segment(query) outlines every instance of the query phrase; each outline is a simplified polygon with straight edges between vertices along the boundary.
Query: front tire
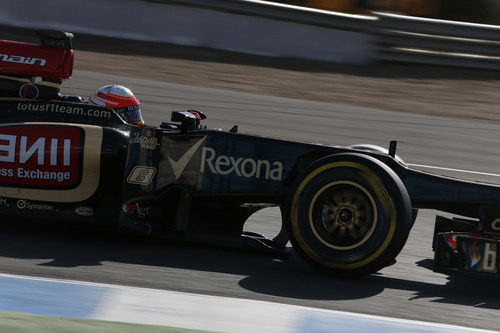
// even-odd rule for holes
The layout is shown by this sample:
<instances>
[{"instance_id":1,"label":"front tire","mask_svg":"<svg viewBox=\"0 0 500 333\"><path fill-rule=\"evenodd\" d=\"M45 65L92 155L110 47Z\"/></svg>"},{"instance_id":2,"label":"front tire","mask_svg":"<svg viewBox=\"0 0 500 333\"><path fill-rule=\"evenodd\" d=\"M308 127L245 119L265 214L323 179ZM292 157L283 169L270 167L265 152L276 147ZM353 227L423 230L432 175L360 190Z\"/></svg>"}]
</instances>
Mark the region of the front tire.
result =
<instances>
[{"instance_id":1,"label":"front tire","mask_svg":"<svg viewBox=\"0 0 500 333\"><path fill-rule=\"evenodd\" d=\"M389 153L388 149L376 145L370 144L354 144L356 145L351 145L347 147L350 148L365 151L372 152L376 152L384 154L389 154ZM412 212L412 226L413 226L417 218L418 214L418 209L413 207ZM394 158L396 161L406 166L406 162L401 158L397 155L395 155Z\"/></svg>"},{"instance_id":2,"label":"front tire","mask_svg":"<svg viewBox=\"0 0 500 333\"><path fill-rule=\"evenodd\" d=\"M410 200L407 191L399 177L387 166L373 157L355 153L343 153L329 156L317 161L305 170L297 180L286 210L286 221L291 242L297 252L312 264L335 275L349 277L357 277L375 272L392 263L401 250L405 243L412 225L412 212Z\"/></svg>"}]
</instances>

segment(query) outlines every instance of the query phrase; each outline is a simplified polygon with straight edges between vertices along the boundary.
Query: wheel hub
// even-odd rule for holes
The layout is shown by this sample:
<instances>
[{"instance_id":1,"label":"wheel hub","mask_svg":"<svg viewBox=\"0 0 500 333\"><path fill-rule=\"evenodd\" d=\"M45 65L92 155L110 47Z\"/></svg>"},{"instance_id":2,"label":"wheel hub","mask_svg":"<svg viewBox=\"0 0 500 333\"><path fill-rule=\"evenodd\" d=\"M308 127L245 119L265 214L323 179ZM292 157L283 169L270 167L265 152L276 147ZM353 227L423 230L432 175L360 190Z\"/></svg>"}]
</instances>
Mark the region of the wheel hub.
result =
<instances>
[{"instance_id":1,"label":"wheel hub","mask_svg":"<svg viewBox=\"0 0 500 333\"><path fill-rule=\"evenodd\" d=\"M344 250L352 249L361 245L369 239L375 228L377 215L374 201L370 193L356 183L345 181L330 184L322 188L316 195L310 207L310 220L315 232L325 245L334 248Z\"/></svg>"},{"instance_id":2,"label":"wheel hub","mask_svg":"<svg viewBox=\"0 0 500 333\"><path fill-rule=\"evenodd\" d=\"M354 217L354 214L352 210L348 208L341 208L337 216L338 220L341 224L348 224L352 222Z\"/></svg>"}]
</instances>

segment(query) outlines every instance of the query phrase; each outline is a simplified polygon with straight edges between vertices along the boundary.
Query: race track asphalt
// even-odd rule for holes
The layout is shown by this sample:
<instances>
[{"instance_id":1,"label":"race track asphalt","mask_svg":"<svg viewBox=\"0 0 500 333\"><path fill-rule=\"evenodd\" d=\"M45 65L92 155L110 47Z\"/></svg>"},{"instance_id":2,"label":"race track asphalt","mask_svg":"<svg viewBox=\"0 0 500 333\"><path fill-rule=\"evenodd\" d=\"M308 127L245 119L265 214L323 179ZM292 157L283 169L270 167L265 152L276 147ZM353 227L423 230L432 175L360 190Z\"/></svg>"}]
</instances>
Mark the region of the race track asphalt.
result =
<instances>
[{"instance_id":1,"label":"race track asphalt","mask_svg":"<svg viewBox=\"0 0 500 333\"><path fill-rule=\"evenodd\" d=\"M341 280L323 275L310 268L293 255L286 260L253 253L176 243L77 229L55 227L49 224L6 221L0 227L0 272L59 278L262 300L369 314L428 321L495 330L499 329L500 290L497 281L483 281L455 278L432 272L431 241L435 211L421 211L404 250L395 265L383 269L380 273L358 280ZM406 162L495 173L500 165L500 125L447 118L430 117L334 104L320 103L173 84L86 72L76 71L73 79L65 84L64 92L86 96L94 89L104 84L120 83L131 87L142 102L146 122L153 125L169 120L171 110L200 109L208 114L207 126L228 129L238 123L240 131L329 144L343 145L369 143L387 146L390 140L400 140L398 153ZM267 208L252 218L247 229L271 235L279 223L279 211ZM477 179L496 181L496 177L468 175Z\"/></svg>"}]
</instances>

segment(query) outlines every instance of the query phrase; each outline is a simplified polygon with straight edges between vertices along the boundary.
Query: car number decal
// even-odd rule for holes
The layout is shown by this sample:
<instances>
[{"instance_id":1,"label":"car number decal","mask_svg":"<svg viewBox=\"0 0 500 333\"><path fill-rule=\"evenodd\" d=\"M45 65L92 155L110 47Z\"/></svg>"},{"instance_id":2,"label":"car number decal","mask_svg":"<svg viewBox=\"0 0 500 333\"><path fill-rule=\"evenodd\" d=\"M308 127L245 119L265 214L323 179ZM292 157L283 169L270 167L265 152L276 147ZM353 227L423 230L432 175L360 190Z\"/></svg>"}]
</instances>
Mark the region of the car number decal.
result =
<instances>
[{"instance_id":1,"label":"car number decal","mask_svg":"<svg viewBox=\"0 0 500 333\"><path fill-rule=\"evenodd\" d=\"M152 181L155 175L157 170L155 167L139 166L135 166L132 170L127 178L127 182L133 184L145 185L149 185Z\"/></svg>"}]
</instances>

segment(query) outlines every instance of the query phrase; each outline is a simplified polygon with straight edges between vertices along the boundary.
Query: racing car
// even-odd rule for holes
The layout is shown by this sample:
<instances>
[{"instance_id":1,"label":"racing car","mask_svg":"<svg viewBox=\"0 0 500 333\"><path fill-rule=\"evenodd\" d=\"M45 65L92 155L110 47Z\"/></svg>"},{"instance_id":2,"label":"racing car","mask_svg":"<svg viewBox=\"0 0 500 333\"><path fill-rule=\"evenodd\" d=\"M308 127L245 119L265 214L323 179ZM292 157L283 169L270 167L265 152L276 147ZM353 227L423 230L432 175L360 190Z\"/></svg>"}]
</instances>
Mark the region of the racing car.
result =
<instances>
[{"instance_id":1,"label":"racing car","mask_svg":"<svg viewBox=\"0 0 500 333\"><path fill-rule=\"evenodd\" d=\"M71 77L73 63L72 34L55 31L39 31L40 45L0 40L0 205L0 214L29 218L74 221L96 224L158 237L256 248L273 251L287 250L289 240L293 249L308 262L326 272L343 277L357 277L373 273L393 263L407 239L419 209L430 208L454 214L457 218L436 217L434 236L435 263L437 271L470 273L498 277L500 228L500 186L445 177L409 168L396 154L396 142L391 142L388 150L374 145L330 146L239 133L236 126L227 131L206 128L200 122L206 117L203 112L191 110L172 112L171 120L158 126L135 126L127 123L111 109L86 103L77 96L60 95L61 82ZM245 222L257 210L276 205L281 211L281 230L273 239L243 231Z\"/></svg>"}]
</instances>

